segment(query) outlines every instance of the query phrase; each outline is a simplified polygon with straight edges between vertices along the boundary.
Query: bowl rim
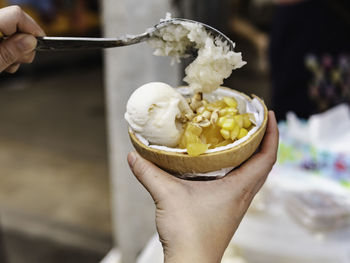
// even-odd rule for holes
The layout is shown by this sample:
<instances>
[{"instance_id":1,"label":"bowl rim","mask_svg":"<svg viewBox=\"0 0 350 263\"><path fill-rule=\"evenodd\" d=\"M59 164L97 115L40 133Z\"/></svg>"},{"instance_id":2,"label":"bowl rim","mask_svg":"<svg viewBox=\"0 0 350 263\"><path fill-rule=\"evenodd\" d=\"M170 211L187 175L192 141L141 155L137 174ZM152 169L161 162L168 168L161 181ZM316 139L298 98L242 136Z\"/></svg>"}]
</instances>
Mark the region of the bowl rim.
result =
<instances>
[{"instance_id":1,"label":"bowl rim","mask_svg":"<svg viewBox=\"0 0 350 263\"><path fill-rule=\"evenodd\" d=\"M238 93L243 96L250 101L255 98L259 100L259 101L263 107L264 111L264 117L263 121L260 126L248 139L237 145L224 150L209 153L205 153L195 157L199 158L219 155L233 151L234 151L250 143L250 141L254 139L265 127L268 119L268 111L263 99L253 94L252 93L251 97L239 91L226 87L220 87L220 89L230 90L231 92ZM144 149L153 153L171 156L177 156L183 158L193 158L193 156L188 155L187 152L173 152L160 149L156 149L148 146L143 143L138 139L133 130L129 126L128 132L131 139ZM187 86L181 86L177 88L184 88Z\"/></svg>"}]
</instances>

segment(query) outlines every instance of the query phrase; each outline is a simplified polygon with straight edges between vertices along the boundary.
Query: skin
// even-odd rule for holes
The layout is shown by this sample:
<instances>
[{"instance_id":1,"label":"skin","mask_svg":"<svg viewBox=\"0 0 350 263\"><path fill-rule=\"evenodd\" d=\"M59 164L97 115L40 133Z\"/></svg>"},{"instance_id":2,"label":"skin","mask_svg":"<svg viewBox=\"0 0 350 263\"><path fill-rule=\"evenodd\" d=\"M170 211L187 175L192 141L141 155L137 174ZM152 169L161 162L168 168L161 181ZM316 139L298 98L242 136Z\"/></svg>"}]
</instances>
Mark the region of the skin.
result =
<instances>
[{"instance_id":1,"label":"skin","mask_svg":"<svg viewBox=\"0 0 350 263\"><path fill-rule=\"evenodd\" d=\"M35 37L45 35L44 31L40 27L35 21L18 6L11 6L0 9L0 37L6 37L6 40L0 40L0 73L4 71L11 73L15 73L19 68L22 63L30 63L34 60L35 54L35 48L37 44L37 41Z\"/></svg>"},{"instance_id":2,"label":"skin","mask_svg":"<svg viewBox=\"0 0 350 263\"><path fill-rule=\"evenodd\" d=\"M171 175L144 159L135 152L128 153L128 162L135 176L152 196L156 206L156 224L164 252L164 262L170 263L195 262L207 263L220 262L224 252L238 227L252 200L264 183L276 160L279 134L274 112L269 112L269 119L266 133L262 142L260 150L242 165L221 179L212 181L188 181L179 179Z\"/></svg>"}]
</instances>

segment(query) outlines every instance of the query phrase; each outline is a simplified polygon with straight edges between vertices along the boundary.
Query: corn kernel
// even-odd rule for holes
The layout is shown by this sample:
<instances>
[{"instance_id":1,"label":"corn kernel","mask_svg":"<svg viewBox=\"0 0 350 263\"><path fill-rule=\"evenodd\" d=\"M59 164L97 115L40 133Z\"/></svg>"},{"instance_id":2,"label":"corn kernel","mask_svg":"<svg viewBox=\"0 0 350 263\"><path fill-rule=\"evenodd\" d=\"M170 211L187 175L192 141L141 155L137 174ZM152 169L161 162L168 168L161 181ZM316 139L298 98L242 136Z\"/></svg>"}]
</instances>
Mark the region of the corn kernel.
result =
<instances>
[{"instance_id":1,"label":"corn kernel","mask_svg":"<svg viewBox=\"0 0 350 263\"><path fill-rule=\"evenodd\" d=\"M230 138L230 131L229 131L225 129L221 129L220 132L223 138L226 140Z\"/></svg>"},{"instance_id":2,"label":"corn kernel","mask_svg":"<svg viewBox=\"0 0 350 263\"><path fill-rule=\"evenodd\" d=\"M227 104L222 100L218 100L220 101L214 101L216 102L212 103L212 105L218 108L223 108L227 106Z\"/></svg>"},{"instance_id":3,"label":"corn kernel","mask_svg":"<svg viewBox=\"0 0 350 263\"><path fill-rule=\"evenodd\" d=\"M224 108L219 110L219 115L222 116L226 115L227 113L227 108Z\"/></svg>"},{"instance_id":4,"label":"corn kernel","mask_svg":"<svg viewBox=\"0 0 350 263\"><path fill-rule=\"evenodd\" d=\"M234 98L230 97L224 97L223 99L226 104L230 107L232 107L236 108L237 106L237 102Z\"/></svg>"},{"instance_id":5,"label":"corn kernel","mask_svg":"<svg viewBox=\"0 0 350 263\"><path fill-rule=\"evenodd\" d=\"M234 115L236 115L238 111L237 109L233 107L226 108L227 110L227 114Z\"/></svg>"},{"instance_id":6,"label":"corn kernel","mask_svg":"<svg viewBox=\"0 0 350 263\"><path fill-rule=\"evenodd\" d=\"M238 115L234 116L234 119L238 126L241 128L243 127L243 119L242 115Z\"/></svg>"},{"instance_id":7,"label":"corn kernel","mask_svg":"<svg viewBox=\"0 0 350 263\"><path fill-rule=\"evenodd\" d=\"M248 114L244 114L243 117L243 127L247 129L251 126L251 122Z\"/></svg>"},{"instance_id":8,"label":"corn kernel","mask_svg":"<svg viewBox=\"0 0 350 263\"><path fill-rule=\"evenodd\" d=\"M223 129L229 130L233 130L234 126L235 126L235 122L234 119L230 118L229 118L225 120L222 126Z\"/></svg>"},{"instance_id":9,"label":"corn kernel","mask_svg":"<svg viewBox=\"0 0 350 263\"><path fill-rule=\"evenodd\" d=\"M217 124L219 127L223 127L223 125L226 120L226 118L224 117L220 117L217 122Z\"/></svg>"},{"instance_id":10,"label":"corn kernel","mask_svg":"<svg viewBox=\"0 0 350 263\"><path fill-rule=\"evenodd\" d=\"M234 141L237 137L239 135L240 129L237 125L236 125L232 131L231 130L230 136L231 140L232 140Z\"/></svg>"},{"instance_id":11,"label":"corn kernel","mask_svg":"<svg viewBox=\"0 0 350 263\"><path fill-rule=\"evenodd\" d=\"M208 149L208 145L203 143L192 143L187 145L187 151L188 155L193 156L197 156L201 154L206 152Z\"/></svg>"},{"instance_id":12,"label":"corn kernel","mask_svg":"<svg viewBox=\"0 0 350 263\"><path fill-rule=\"evenodd\" d=\"M248 134L248 132L245 128L241 128L240 130L237 138L240 139L244 137Z\"/></svg>"}]
</instances>

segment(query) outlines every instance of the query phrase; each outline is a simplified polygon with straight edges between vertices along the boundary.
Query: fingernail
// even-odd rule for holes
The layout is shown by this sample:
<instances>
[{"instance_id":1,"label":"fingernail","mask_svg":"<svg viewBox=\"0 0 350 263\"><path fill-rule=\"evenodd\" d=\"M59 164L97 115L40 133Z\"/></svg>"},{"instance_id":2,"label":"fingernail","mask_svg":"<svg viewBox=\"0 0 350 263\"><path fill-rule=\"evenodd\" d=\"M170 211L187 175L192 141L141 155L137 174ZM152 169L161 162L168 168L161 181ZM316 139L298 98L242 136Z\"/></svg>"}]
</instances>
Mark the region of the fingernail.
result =
<instances>
[{"instance_id":1,"label":"fingernail","mask_svg":"<svg viewBox=\"0 0 350 263\"><path fill-rule=\"evenodd\" d=\"M134 165L137 157L135 152L130 152L128 155L127 159L129 164L130 168L133 168Z\"/></svg>"},{"instance_id":2,"label":"fingernail","mask_svg":"<svg viewBox=\"0 0 350 263\"><path fill-rule=\"evenodd\" d=\"M17 41L17 45L19 49L23 52L27 52L32 51L34 50L37 44L37 42L36 38L30 35L24 35L24 36L18 39Z\"/></svg>"},{"instance_id":3,"label":"fingernail","mask_svg":"<svg viewBox=\"0 0 350 263\"><path fill-rule=\"evenodd\" d=\"M35 36L39 36L42 37L46 35L44 31L40 28L35 35Z\"/></svg>"}]
</instances>

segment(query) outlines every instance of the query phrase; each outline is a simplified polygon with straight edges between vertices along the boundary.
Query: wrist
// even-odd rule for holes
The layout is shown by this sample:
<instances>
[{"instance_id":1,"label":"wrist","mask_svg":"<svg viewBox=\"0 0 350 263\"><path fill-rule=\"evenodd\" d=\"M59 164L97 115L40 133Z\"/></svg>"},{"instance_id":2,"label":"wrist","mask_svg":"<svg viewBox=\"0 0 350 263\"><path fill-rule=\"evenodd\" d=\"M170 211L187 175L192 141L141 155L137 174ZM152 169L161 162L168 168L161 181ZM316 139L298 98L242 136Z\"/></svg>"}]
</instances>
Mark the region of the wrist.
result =
<instances>
[{"instance_id":1,"label":"wrist","mask_svg":"<svg viewBox=\"0 0 350 263\"><path fill-rule=\"evenodd\" d=\"M171 254L164 254L164 263L191 263L195 262L208 263L220 263L221 261L222 256L220 257L216 257L212 255L208 255L208 253L203 251L193 251L185 253L184 253L180 251L174 251L174 253L170 255Z\"/></svg>"},{"instance_id":2,"label":"wrist","mask_svg":"<svg viewBox=\"0 0 350 263\"><path fill-rule=\"evenodd\" d=\"M196 243L191 243L184 239L183 244L171 248L163 246L164 256L164 263L191 263L195 262L208 263L220 263L223 255L224 254L224 250L214 247L196 245Z\"/></svg>"}]
</instances>

